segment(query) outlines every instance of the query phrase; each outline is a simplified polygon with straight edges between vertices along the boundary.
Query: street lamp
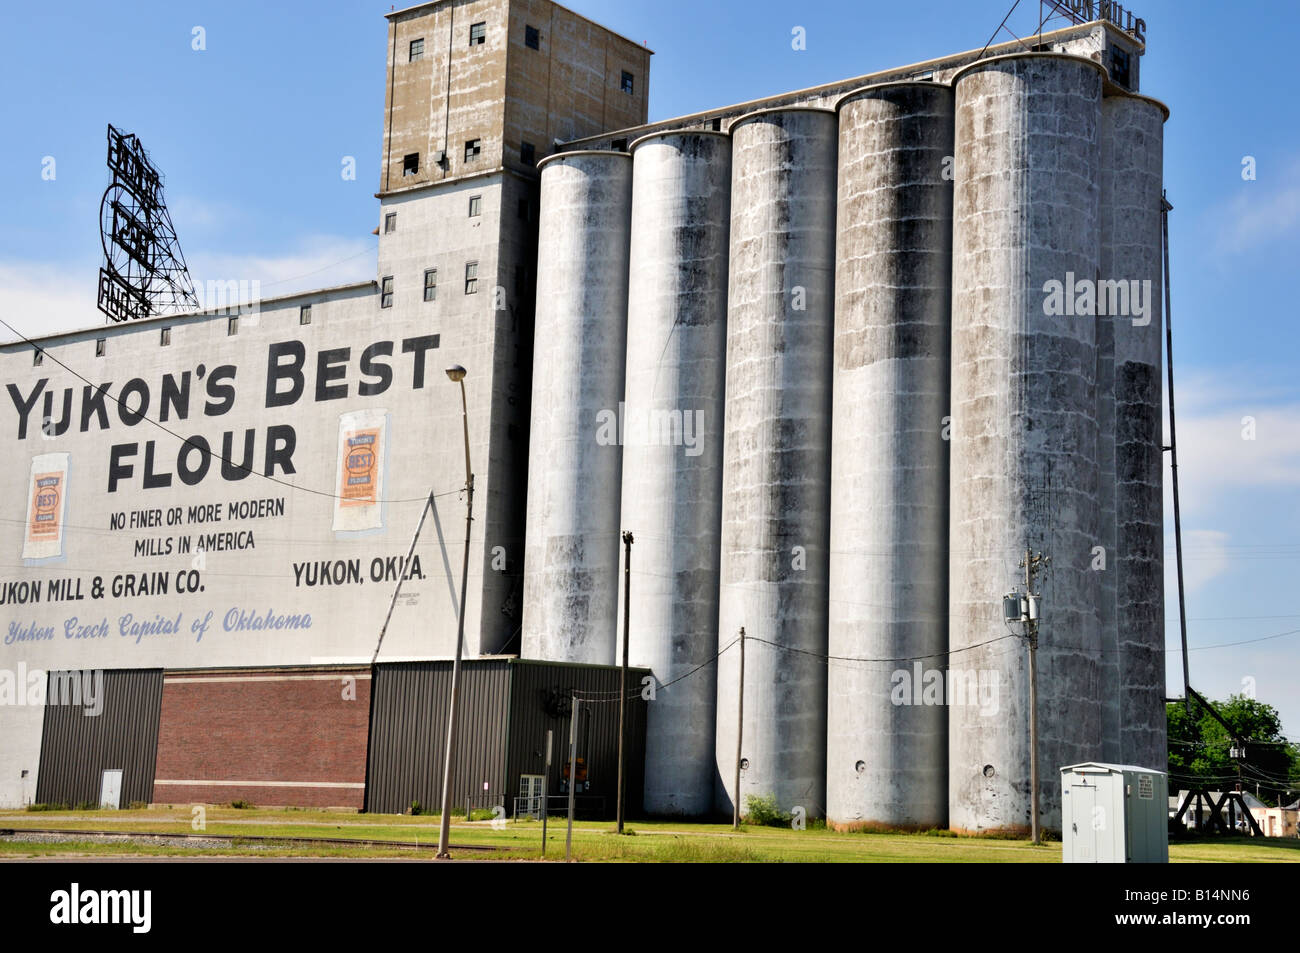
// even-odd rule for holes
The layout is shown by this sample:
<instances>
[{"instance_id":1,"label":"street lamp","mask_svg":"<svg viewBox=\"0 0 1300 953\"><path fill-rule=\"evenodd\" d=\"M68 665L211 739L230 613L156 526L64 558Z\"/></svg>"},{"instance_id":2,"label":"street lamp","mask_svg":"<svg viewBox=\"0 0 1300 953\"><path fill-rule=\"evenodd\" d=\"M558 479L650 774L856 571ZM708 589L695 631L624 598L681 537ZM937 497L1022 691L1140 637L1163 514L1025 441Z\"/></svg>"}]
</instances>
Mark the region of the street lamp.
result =
<instances>
[{"instance_id":1,"label":"street lamp","mask_svg":"<svg viewBox=\"0 0 1300 953\"><path fill-rule=\"evenodd\" d=\"M474 478L471 470L466 397L464 381L467 372L463 366L453 365L445 370L452 383L460 383L465 454L467 504L465 542L459 610L458 632L453 667L448 719L440 816L440 828L437 858L449 859L448 843L449 837L453 764L461 666L467 596L467 583L474 483Z\"/></svg>"}]
</instances>

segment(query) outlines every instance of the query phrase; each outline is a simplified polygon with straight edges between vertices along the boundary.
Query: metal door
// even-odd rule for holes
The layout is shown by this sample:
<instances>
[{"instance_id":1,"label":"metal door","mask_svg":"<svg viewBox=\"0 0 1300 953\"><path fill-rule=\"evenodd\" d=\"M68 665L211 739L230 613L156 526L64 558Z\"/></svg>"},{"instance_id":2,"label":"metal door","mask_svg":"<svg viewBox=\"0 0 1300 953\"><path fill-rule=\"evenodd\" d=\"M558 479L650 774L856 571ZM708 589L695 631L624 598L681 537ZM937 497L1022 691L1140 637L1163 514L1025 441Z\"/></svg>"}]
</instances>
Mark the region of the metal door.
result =
<instances>
[{"instance_id":1,"label":"metal door","mask_svg":"<svg viewBox=\"0 0 1300 953\"><path fill-rule=\"evenodd\" d=\"M1094 824L1097 788L1094 786L1086 785L1072 785L1070 789L1073 843L1073 861L1077 863L1097 863L1097 831Z\"/></svg>"},{"instance_id":2,"label":"metal door","mask_svg":"<svg viewBox=\"0 0 1300 953\"><path fill-rule=\"evenodd\" d=\"M102 774L100 806L113 809L120 809L120 805L123 771L119 769L105 769Z\"/></svg>"}]
</instances>

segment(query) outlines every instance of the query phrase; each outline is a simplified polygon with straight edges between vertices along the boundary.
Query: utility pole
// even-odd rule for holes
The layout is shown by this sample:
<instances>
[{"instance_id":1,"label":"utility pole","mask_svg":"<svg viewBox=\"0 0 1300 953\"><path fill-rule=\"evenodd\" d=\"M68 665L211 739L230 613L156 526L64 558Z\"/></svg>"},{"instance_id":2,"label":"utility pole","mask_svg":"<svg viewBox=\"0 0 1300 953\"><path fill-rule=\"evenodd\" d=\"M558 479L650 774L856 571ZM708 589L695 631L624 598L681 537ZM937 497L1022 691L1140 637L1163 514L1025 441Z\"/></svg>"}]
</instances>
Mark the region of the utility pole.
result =
<instances>
[{"instance_id":1,"label":"utility pole","mask_svg":"<svg viewBox=\"0 0 1300 953\"><path fill-rule=\"evenodd\" d=\"M552 751L553 731L549 728L546 735L545 764L542 785L542 855L543 859L546 853L547 823L548 790L549 772L552 760Z\"/></svg>"},{"instance_id":2,"label":"utility pole","mask_svg":"<svg viewBox=\"0 0 1300 953\"><path fill-rule=\"evenodd\" d=\"M740 791L743 732L744 696L745 642L745 629L741 626L739 634L740 656L738 704L737 737L734 783L733 812L733 830L739 830L741 812L741 795Z\"/></svg>"},{"instance_id":3,"label":"utility pole","mask_svg":"<svg viewBox=\"0 0 1300 953\"><path fill-rule=\"evenodd\" d=\"M573 824L574 820L576 780L577 773L576 762L576 754L578 703L576 692L571 694L570 758L569 763L568 800L568 810L566 844L566 862L571 862Z\"/></svg>"},{"instance_id":4,"label":"utility pole","mask_svg":"<svg viewBox=\"0 0 1300 953\"><path fill-rule=\"evenodd\" d=\"M1243 784L1242 762L1245 752L1244 740L1234 737L1233 742L1237 777L1235 789L1240 797L1244 789ZM1236 799L1230 800L1230 819L1232 823L1232 832L1236 832L1235 812L1233 808L1233 803ZM1242 799L1244 813L1244 799Z\"/></svg>"},{"instance_id":5,"label":"utility pole","mask_svg":"<svg viewBox=\"0 0 1300 953\"><path fill-rule=\"evenodd\" d=\"M1030 603L1027 623L1029 643L1029 683L1030 701L1029 720L1030 742L1031 792L1031 831L1032 843L1036 845L1040 844L1039 813L1039 775L1038 752L1037 701L1037 627L1032 578L1034 561L1031 553L1027 550L1025 556L1026 589Z\"/></svg>"},{"instance_id":6,"label":"utility pole","mask_svg":"<svg viewBox=\"0 0 1300 953\"><path fill-rule=\"evenodd\" d=\"M630 568L631 550L634 539L631 531L624 531L622 537L625 547L625 578L623 652L620 676L618 764L617 801L616 813L617 819L617 833L622 834L624 830L625 766L625 720L627 701L627 681L629 658L630 580Z\"/></svg>"},{"instance_id":7,"label":"utility pole","mask_svg":"<svg viewBox=\"0 0 1300 953\"><path fill-rule=\"evenodd\" d=\"M1024 580L1025 594L1017 600L1020 605L1018 621L1008 611L1006 620L1022 622L1029 651L1029 725L1031 808L1031 842L1036 845L1041 843L1039 796L1038 728L1037 719L1037 657L1039 626L1039 594L1035 589L1035 578L1050 561L1050 557L1026 549L1020 565L1025 571ZM1008 599L1015 598L1014 592Z\"/></svg>"}]
</instances>

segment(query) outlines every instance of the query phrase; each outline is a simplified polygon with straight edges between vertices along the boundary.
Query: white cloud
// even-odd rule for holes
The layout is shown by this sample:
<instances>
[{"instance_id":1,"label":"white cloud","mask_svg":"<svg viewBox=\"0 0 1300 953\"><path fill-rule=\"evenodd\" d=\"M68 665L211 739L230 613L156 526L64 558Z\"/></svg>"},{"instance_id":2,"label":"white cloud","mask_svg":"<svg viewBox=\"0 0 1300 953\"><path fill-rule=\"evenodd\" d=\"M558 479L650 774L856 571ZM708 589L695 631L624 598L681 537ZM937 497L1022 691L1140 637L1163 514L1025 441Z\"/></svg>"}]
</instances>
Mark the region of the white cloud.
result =
<instances>
[{"instance_id":1,"label":"white cloud","mask_svg":"<svg viewBox=\"0 0 1300 953\"><path fill-rule=\"evenodd\" d=\"M1203 516L1212 512L1228 498L1260 489L1293 487L1300 491L1300 401L1295 384L1259 368L1226 367L1208 371L1180 372L1176 382L1180 500L1184 515ZM1165 512L1172 512L1172 482L1165 462ZM1169 444L1167 408L1163 434L1165 445Z\"/></svg>"},{"instance_id":2,"label":"white cloud","mask_svg":"<svg viewBox=\"0 0 1300 953\"><path fill-rule=\"evenodd\" d=\"M262 298L276 297L297 292L374 278L376 270L376 239L372 236L348 239L329 236L318 236L303 240L296 251L278 255L247 255L200 251L189 260L190 271L196 282L219 281L260 281Z\"/></svg>"},{"instance_id":3,"label":"white cloud","mask_svg":"<svg viewBox=\"0 0 1300 953\"><path fill-rule=\"evenodd\" d=\"M209 281L259 281L262 299L373 278L376 266L376 244L373 236L350 238L316 236L303 239L294 250L278 255L250 255L198 249L187 261L196 286ZM105 324L105 318L96 308L98 262L34 263L0 260L0 316L25 336L32 337L91 328ZM0 325L0 340L13 341L17 336Z\"/></svg>"},{"instance_id":4,"label":"white cloud","mask_svg":"<svg viewBox=\"0 0 1300 953\"><path fill-rule=\"evenodd\" d=\"M1200 416L1222 410L1226 406L1280 404L1296 399L1297 389L1291 368L1235 364L1217 366L1212 370L1201 368L1181 368L1177 369L1176 392L1180 426L1185 416ZM1161 385L1165 387L1166 381L1162 371ZM1163 396L1167 402L1167 390Z\"/></svg>"},{"instance_id":5,"label":"white cloud","mask_svg":"<svg viewBox=\"0 0 1300 953\"><path fill-rule=\"evenodd\" d=\"M216 202L193 195L168 196L167 203L170 214L179 235L184 236L191 233L193 229L213 228L233 224L247 220L247 216L237 207L228 203Z\"/></svg>"},{"instance_id":6,"label":"white cloud","mask_svg":"<svg viewBox=\"0 0 1300 953\"><path fill-rule=\"evenodd\" d=\"M1230 545L1230 533L1218 526L1240 531L1240 513L1251 511L1260 492L1293 489L1300 493L1300 401L1296 400L1296 386L1255 369L1228 367L1182 373L1177 381L1179 474L1185 565L1185 584L1191 593L1232 569L1244 555L1238 546ZM1176 593L1172 485L1168 462L1164 463L1164 509L1166 516L1166 590L1172 599ZM1166 412L1164 441L1168 443Z\"/></svg>"},{"instance_id":7,"label":"white cloud","mask_svg":"<svg viewBox=\"0 0 1300 953\"><path fill-rule=\"evenodd\" d=\"M1295 184L1300 167L1297 162L1283 178L1285 185L1273 189L1259 181L1243 182L1243 190L1217 213L1218 252L1238 255L1262 243L1273 241L1295 231L1300 222L1300 185Z\"/></svg>"},{"instance_id":8,"label":"white cloud","mask_svg":"<svg viewBox=\"0 0 1300 953\"><path fill-rule=\"evenodd\" d=\"M1178 422L1178 445L1181 503L1185 514L1211 509L1224 494L1261 488L1300 488L1300 403L1269 405L1240 400L1232 407L1213 414L1179 416ZM1172 506L1172 498L1167 495L1167 506Z\"/></svg>"},{"instance_id":9,"label":"white cloud","mask_svg":"<svg viewBox=\"0 0 1300 953\"><path fill-rule=\"evenodd\" d=\"M0 316L24 336L32 337L90 327L104 323L104 317L96 308L98 263L85 263L74 265L35 264L16 262L0 262ZM18 339L14 333L0 325L0 339L7 342Z\"/></svg>"},{"instance_id":10,"label":"white cloud","mask_svg":"<svg viewBox=\"0 0 1300 953\"><path fill-rule=\"evenodd\" d=\"M1222 530L1184 530L1183 537L1184 567L1184 581L1187 593L1193 593L1218 576L1228 571L1230 564L1228 549L1229 534ZM1168 598L1177 599L1177 568L1175 554L1172 520L1166 533L1165 590Z\"/></svg>"}]
</instances>

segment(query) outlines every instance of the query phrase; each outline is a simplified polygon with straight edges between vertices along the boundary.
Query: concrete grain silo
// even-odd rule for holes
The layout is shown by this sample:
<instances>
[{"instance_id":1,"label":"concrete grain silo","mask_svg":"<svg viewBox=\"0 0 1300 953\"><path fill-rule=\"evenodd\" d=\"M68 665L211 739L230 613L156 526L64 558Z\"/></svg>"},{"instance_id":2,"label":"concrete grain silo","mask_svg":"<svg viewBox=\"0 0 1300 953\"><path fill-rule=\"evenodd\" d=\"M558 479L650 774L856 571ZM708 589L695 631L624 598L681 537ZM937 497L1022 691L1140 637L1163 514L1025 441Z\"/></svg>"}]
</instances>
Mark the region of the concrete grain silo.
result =
<instances>
[{"instance_id":1,"label":"concrete grain silo","mask_svg":"<svg viewBox=\"0 0 1300 953\"><path fill-rule=\"evenodd\" d=\"M783 811L800 807L811 817L825 810L826 650L837 125L835 113L818 109L781 109L748 114L733 123L730 256L719 626L719 648L731 642L743 626L747 635L742 758L749 764L741 776L741 807L748 795L774 796ZM739 651L733 647L718 659L717 769L720 776L719 809L732 810L736 759Z\"/></svg>"},{"instance_id":2,"label":"concrete grain silo","mask_svg":"<svg viewBox=\"0 0 1300 953\"><path fill-rule=\"evenodd\" d=\"M947 653L949 348L951 326L953 91L949 86L919 82L876 86L849 95L839 103L839 160L830 545L829 654L841 658L907 659L875 663L831 662L828 677L827 818L836 825L928 829L947 825L947 715L941 688Z\"/></svg>"},{"instance_id":3,"label":"concrete grain silo","mask_svg":"<svg viewBox=\"0 0 1300 953\"><path fill-rule=\"evenodd\" d=\"M632 144L634 164L621 526L633 533L630 645L631 664L651 668L660 687L648 711L644 809L653 814L701 815L713 810L716 671L706 664L717 651L719 555L721 507L731 168L731 137L716 132L681 132L648 137Z\"/></svg>"},{"instance_id":4,"label":"concrete grain silo","mask_svg":"<svg viewBox=\"0 0 1300 953\"><path fill-rule=\"evenodd\" d=\"M1127 313L1113 317L1114 350L1115 550L1112 566L1117 588L1116 619L1119 762L1161 769L1167 764L1164 700L1165 681L1163 584L1162 295L1161 221L1164 105L1145 96L1117 95L1103 100L1101 147L1101 276L1104 281L1123 282L1129 292ZM1114 286L1122 304L1124 286Z\"/></svg>"},{"instance_id":5,"label":"concrete grain silo","mask_svg":"<svg viewBox=\"0 0 1300 953\"><path fill-rule=\"evenodd\" d=\"M523 657L556 661L610 664L614 663L620 558L619 516L621 469L619 410L623 398L632 176L632 161L626 153L604 152L567 152L542 161L532 414L530 440L522 647Z\"/></svg>"},{"instance_id":6,"label":"concrete grain silo","mask_svg":"<svg viewBox=\"0 0 1300 953\"><path fill-rule=\"evenodd\" d=\"M1038 661L1039 795L1043 827L1059 826L1059 767L1101 757L1099 574L1091 568L1093 549L1099 545L1095 317L1076 313L1084 283L1094 280L1099 270L1099 146L1103 69L1093 61L1064 54L1019 54L982 60L956 73L950 540L951 680L995 692L961 704L949 697L949 823L954 830L1028 830L1031 810L1026 644L1003 623L1001 597L1024 579L1020 562L1027 548L1052 560L1034 586L1041 594Z\"/></svg>"}]
</instances>

